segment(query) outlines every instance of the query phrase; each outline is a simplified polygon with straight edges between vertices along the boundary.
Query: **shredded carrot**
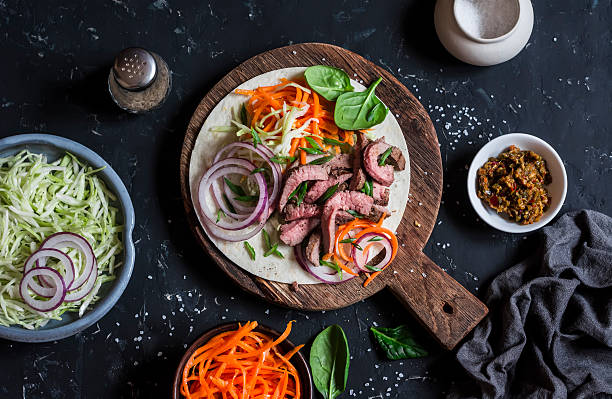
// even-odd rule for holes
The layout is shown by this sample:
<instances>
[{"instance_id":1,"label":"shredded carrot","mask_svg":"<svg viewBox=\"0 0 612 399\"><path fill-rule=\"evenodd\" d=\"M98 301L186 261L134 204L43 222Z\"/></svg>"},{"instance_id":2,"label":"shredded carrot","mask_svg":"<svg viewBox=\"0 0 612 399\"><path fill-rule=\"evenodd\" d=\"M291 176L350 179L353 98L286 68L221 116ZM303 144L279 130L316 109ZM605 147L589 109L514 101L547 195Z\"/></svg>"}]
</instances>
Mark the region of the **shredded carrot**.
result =
<instances>
[{"instance_id":1,"label":"shredded carrot","mask_svg":"<svg viewBox=\"0 0 612 399\"><path fill-rule=\"evenodd\" d=\"M189 399L205 398L218 399L256 399L260 398L301 399L301 385L298 373L294 366L288 360L304 346L302 345L296 347L283 356L279 351L277 346L287 338L291 330L292 322L288 323L284 332L276 339L257 331L257 322L248 322L235 330L222 333L210 339L207 343L195 350L184 366L180 391L182 396Z\"/></svg>"},{"instance_id":2,"label":"shredded carrot","mask_svg":"<svg viewBox=\"0 0 612 399\"><path fill-rule=\"evenodd\" d=\"M292 128L303 128L303 135L313 137L320 147L325 148L323 138L327 138L353 145L353 132L346 132L338 128L334 121L334 104L319 97L316 92L310 90L305 82L295 82L281 77L281 83L275 85L258 87L252 90L236 89L235 93L249 97L245 105L249 117L250 126L268 132L280 139L282 134L277 124L280 117L292 107L307 108L304 114L294 120ZM338 155L341 151L340 146L329 146L326 151L330 150ZM270 117L269 113L281 111L286 105L286 111L276 117ZM302 164L306 163L306 155L304 151L300 151L299 157ZM295 143L292 138L291 156L297 156L296 152ZM298 143L301 148L313 148L308 142ZM250 138L247 133L242 138ZM305 89L301 89L298 85Z\"/></svg>"},{"instance_id":3,"label":"shredded carrot","mask_svg":"<svg viewBox=\"0 0 612 399\"><path fill-rule=\"evenodd\" d=\"M305 151L301 149L300 154L300 162L302 165L306 164L307 160L307 155ZM306 140L303 138L300 139L301 147L304 148L305 148L307 144Z\"/></svg>"}]
</instances>

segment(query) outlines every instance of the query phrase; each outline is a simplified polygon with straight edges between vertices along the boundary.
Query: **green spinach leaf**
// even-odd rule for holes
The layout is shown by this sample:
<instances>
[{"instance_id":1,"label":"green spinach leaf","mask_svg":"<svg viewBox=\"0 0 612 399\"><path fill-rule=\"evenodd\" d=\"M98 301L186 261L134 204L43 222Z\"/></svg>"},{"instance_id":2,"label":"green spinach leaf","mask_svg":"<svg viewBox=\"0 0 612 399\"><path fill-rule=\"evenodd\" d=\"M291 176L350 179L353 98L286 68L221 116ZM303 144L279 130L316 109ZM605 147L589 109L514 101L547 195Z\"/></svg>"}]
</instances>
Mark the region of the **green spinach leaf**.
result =
<instances>
[{"instance_id":1,"label":"green spinach leaf","mask_svg":"<svg viewBox=\"0 0 612 399\"><path fill-rule=\"evenodd\" d=\"M349 130L360 130L367 129L383 122L388 112L388 108L375 96L375 89L382 80L382 78L380 78L375 82L364 92L359 92L345 93L339 96L335 105L334 120L337 126L342 129Z\"/></svg>"},{"instance_id":2,"label":"green spinach leaf","mask_svg":"<svg viewBox=\"0 0 612 399\"><path fill-rule=\"evenodd\" d=\"M304 74L308 85L315 91L329 101L335 101L342 93L350 92L354 90L350 82L350 79L347 73L340 69L323 65L318 65L307 68Z\"/></svg>"},{"instance_id":3,"label":"green spinach leaf","mask_svg":"<svg viewBox=\"0 0 612 399\"><path fill-rule=\"evenodd\" d=\"M372 327L371 330L377 343L390 360L394 360L410 358L417 358L427 356L428 352L420 343L416 342L410 329L405 325L401 325L395 328L378 328Z\"/></svg>"},{"instance_id":4,"label":"green spinach leaf","mask_svg":"<svg viewBox=\"0 0 612 399\"><path fill-rule=\"evenodd\" d=\"M332 325L318 334L313 343L310 353L310 365L315 386L325 399L333 399L339 396L346 388L348 376L350 358L348 344L345 334L341 327L337 325Z\"/></svg>"}]
</instances>

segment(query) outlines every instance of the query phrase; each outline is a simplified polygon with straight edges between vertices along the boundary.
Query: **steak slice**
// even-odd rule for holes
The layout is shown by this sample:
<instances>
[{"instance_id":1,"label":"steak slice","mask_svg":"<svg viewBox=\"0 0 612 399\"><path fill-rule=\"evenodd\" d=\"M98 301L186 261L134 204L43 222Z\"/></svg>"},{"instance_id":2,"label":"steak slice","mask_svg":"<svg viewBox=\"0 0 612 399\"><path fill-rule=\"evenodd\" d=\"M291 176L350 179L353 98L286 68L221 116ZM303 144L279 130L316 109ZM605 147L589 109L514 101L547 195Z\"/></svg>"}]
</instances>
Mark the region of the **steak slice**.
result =
<instances>
[{"instance_id":1,"label":"steak slice","mask_svg":"<svg viewBox=\"0 0 612 399\"><path fill-rule=\"evenodd\" d=\"M366 217L368 219L372 221L377 221L382 217L383 213L387 213L385 218L390 216L390 212L386 207L379 205L373 205L370 212L369 213Z\"/></svg>"},{"instance_id":2,"label":"steak slice","mask_svg":"<svg viewBox=\"0 0 612 399\"><path fill-rule=\"evenodd\" d=\"M313 231L308 240L307 245L305 251L305 255L308 260L315 266L319 266L320 262L320 258L321 234L319 230Z\"/></svg>"},{"instance_id":3,"label":"steak slice","mask_svg":"<svg viewBox=\"0 0 612 399\"><path fill-rule=\"evenodd\" d=\"M394 180L394 169L392 165L386 164L383 167L378 164L380 155L390 147L387 143L384 142L384 138L381 137L375 141L367 145L367 146L363 152L363 162L366 172L375 180L379 183L385 186L390 186Z\"/></svg>"},{"instance_id":4,"label":"steak slice","mask_svg":"<svg viewBox=\"0 0 612 399\"><path fill-rule=\"evenodd\" d=\"M292 203L288 203L285 207L281 213L283 222L288 222L299 219L317 217L321 215L323 207L315 204L303 203L298 206Z\"/></svg>"},{"instance_id":5,"label":"steak slice","mask_svg":"<svg viewBox=\"0 0 612 399\"><path fill-rule=\"evenodd\" d=\"M337 155L332 159L323 165L328 166L331 170L338 169L345 169L349 170L352 169L352 159L351 155L342 153Z\"/></svg>"},{"instance_id":6,"label":"steak slice","mask_svg":"<svg viewBox=\"0 0 612 399\"><path fill-rule=\"evenodd\" d=\"M287 203L290 195L302 182L314 180L326 180L328 177L328 168L318 165L304 165L298 167L292 168L287 172L278 205L278 210L282 212L283 209Z\"/></svg>"},{"instance_id":7,"label":"steak slice","mask_svg":"<svg viewBox=\"0 0 612 399\"><path fill-rule=\"evenodd\" d=\"M368 215L372 208L373 202L373 198L363 193L355 191L342 191L344 192L335 193L332 197L328 199L324 205L321 220L322 229L323 249L326 253L332 252L334 244L333 241L336 230L336 217L339 211L353 210L364 215Z\"/></svg>"},{"instance_id":8,"label":"steak slice","mask_svg":"<svg viewBox=\"0 0 612 399\"><path fill-rule=\"evenodd\" d=\"M300 244L308 235L312 231L320 224L320 218L316 217L314 218L300 219L284 224L280 225L280 240L284 243L290 246L294 246Z\"/></svg>"},{"instance_id":9,"label":"steak slice","mask_svg":"<svg viewBox=\"0 0 612 399\"><path fill-rule=\"evenodd\" d=\"M393 165L395 170L401 171L406 169L405 168L406 164L406 160L401 151L398 147L393 146L392 151L388 157L386 161L386 163Z\"/></svg>"},{"instance_id":10,"label":"steak slice","mask_svg":"<svg viewBox=\"0 0 612 399\"><path fill-rule=\"evenodd\" d=\"M367 138L362 132L357 132L355 144L353 148L354 152L353 153L352 164L353 176L349 185L349 189L355 191L360 190L363 186L366 180L366 177L362 167L362 154L365 147L366 147L369 140Z\"/></svg>"},{"instance_id":11,"label":"steak slice","mask_svg":"<svg viewBox=\"0 0 612 399\"><path fill-rule=\"evenodd\" d=\"M374 199L374 203L377 205L381 205L385 206L388 205L389 201L389 189L386 187L379 184L375 182L373 182L373 191L372 195Z\"/></svg>"},{"instance_id":12,"label":"steak slice","mask_svg":"<svg viewBox=\"0 0 612 399\"><path fill-rule=\"evenodd\" d=\"M321 180L314 183L305 196L304 201L308 203L313 203L317 200L331 187L337 184L339 186L346 181L353 175L349 172L334 177L330 176L327 180ZM339 190L340 186L337 191L343 191Z\"/></svg>"}]
</instances>

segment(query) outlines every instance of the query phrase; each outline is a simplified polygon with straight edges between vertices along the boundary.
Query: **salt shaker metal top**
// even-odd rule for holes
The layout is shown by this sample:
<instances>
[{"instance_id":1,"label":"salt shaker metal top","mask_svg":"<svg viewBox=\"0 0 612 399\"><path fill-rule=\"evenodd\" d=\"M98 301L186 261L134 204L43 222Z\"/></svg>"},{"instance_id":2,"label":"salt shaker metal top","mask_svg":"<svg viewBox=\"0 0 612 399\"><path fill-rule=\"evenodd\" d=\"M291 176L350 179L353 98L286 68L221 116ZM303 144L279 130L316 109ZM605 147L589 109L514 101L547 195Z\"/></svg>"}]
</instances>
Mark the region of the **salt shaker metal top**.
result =
<instances>
[{"instance_id":1,"label":"salt shaker metal top","mask_svg":"<svg viewBox=\"0 0 612 399\"><path fill-rule=\"evenodd\" d=\"M137 47L131 47L121 51L115 59L108 78L109 91L116 104L121 108L132 113L143 113L161 106L169 94L171 86L171 74L166 63L159 55Z\"/></svg>"}]
</instances>

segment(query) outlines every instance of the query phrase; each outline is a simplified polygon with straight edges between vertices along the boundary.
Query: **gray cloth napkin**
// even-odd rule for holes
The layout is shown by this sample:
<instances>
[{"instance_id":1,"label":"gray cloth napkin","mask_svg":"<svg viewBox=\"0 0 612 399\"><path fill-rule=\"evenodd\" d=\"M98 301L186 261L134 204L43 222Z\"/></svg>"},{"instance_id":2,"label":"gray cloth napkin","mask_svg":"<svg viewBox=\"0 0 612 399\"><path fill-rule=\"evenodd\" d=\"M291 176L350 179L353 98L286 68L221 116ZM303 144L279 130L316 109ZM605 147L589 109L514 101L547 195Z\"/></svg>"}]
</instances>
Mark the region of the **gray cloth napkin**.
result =
<instances>
[{"instance_id":1,"label":"gray cloth napkin","mask_svg":"<svg viewBox=\"0 0 612 399\"><path fill-rule=\"evenodd\" d=\"M612 218L591 210L567 213L553 225L543 229L543 245L540 252L504 272L494 279L484 298L490 309L490 315L475 329L471 338L458 349L457 358L469 378L453 385L447 398L612 398Z\"/></svg>"}]
</instances>

